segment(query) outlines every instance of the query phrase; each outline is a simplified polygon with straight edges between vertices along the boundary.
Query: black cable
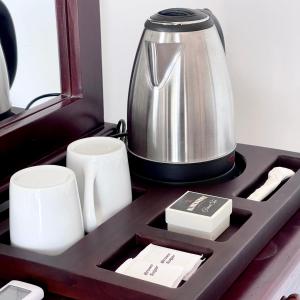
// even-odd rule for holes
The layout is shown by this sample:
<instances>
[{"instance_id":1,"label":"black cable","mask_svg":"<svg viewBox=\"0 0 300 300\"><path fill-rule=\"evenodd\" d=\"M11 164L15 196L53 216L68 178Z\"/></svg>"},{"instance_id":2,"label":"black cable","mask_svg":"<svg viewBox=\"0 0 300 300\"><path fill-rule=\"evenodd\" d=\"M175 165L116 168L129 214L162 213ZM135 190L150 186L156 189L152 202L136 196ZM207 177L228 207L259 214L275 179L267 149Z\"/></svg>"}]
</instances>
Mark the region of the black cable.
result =
<instances>
[{"instance_id":1,"label":"black cable","mask_svg":"<svg viewBox=\"0 0 300 300\"><path fill-rule=\"evenodd\" d=\"M113 135L111 135L111 137L118 138L119 138L124 142L126 142L127 133L126 131L127 129L125 120L121 119L120 119L117 124L116 129L117 133Z\"/></svg>"},{"instance_id":2,"label":"black cable","mask_svg":"<svg viewBox=\"0 0 300 300\"><path fill-rule=\"evenodd\" d=\"M118 138L123 137L127 137L127 132L125 133L120 133L112 135L109 137Z\"/></svg>"},{"instance_id":3,"label":"black cable","mask_svg":"<svg viewBox=\"0 0 300 300\"><path fill-rule=\"evenodd\" d=\"M116 129L117 127L117 132L120 133L125 133L126 131L126 123L124 119L120 119L118 122L117 126Z\"/></svg>"},{"instance_id":4,"label":"black cable","mask_svg":"<svg viewBox=\"0 0 300 300\"><path fill-rule=\"evenodd\" d=\"M28 110L34 103L43 98L50 97L58 96L62 94L59 93L47 93L49 94L45 94L33 99L33 100L29 102L25 109L26 110Z\"/></svg>"}]
</instances>

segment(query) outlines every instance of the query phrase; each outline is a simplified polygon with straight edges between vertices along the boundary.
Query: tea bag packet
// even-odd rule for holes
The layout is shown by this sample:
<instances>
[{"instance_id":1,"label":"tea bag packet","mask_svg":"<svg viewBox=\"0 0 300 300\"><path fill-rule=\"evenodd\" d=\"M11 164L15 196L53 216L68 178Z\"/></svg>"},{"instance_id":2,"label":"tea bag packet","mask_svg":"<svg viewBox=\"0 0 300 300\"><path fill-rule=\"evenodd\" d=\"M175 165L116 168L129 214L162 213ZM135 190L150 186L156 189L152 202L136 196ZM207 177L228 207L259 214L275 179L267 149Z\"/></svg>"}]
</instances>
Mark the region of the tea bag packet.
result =
<instances>
[{"instance_id":1,"label":"tea bag packet","mask_svg":"<svg viewBox=\"0 0 300 300\"><path fill-rule=\"evenodd\" d=\"M183 280L187 281L196 271L201 264L205 259L202 255L198 255L185 252L164 247L159 246L152 244L150 244L140 252L135 258L147 261L158 264L170 266L179 266L183 268L184 276Z\"/></svg>"},{"instance_id":2,"label":"tea bag packet","mask_svg":"<svg viewBox=\"0 0 300 300\"><path fill-rule=\"evenodd\" d=\"M173 266L153 263L138 259L134 259L130 258L123 263L116 271L117 273L143 280L172 288L176 288L180 283L183 279L184 273L184 269L179 266Z\"/></svg>"}]
</instances>

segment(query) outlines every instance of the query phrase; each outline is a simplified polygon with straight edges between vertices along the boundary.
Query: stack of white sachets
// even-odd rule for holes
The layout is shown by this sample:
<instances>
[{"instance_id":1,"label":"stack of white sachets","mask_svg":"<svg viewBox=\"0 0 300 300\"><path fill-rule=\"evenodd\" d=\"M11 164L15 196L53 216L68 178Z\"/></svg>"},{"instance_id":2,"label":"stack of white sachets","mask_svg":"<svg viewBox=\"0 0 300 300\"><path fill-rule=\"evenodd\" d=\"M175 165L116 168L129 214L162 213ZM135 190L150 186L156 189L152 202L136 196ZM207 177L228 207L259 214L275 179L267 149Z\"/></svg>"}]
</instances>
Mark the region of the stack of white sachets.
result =
<instances>
[{"instance_id":1,"label":"stack of white sachets","mask_svg":"<svg viewBox=\"0 0 300 300\"><path fill-rule=\"evenodd\" d=\"M201 264L205 259L202 255L198 255L172 249L150 244L135 257L127 260L115 271L118 273L148 281L169 287L176 288L182 280L186 281L193 275Z\"/></svg>"}]
</instances>

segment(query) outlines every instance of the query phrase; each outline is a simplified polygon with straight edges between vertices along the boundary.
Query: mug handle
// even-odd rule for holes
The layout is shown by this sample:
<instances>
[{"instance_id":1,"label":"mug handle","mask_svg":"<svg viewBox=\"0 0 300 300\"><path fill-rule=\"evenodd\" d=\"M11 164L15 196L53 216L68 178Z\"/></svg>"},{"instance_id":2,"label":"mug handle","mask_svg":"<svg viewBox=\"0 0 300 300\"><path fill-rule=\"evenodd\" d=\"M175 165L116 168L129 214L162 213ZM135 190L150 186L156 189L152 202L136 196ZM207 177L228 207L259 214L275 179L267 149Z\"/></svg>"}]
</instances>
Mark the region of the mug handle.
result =
<instances>
[{"instance_id":1,"label":"mug handle","mask_svg":"<svg viewBox=\"0 0 300 300\"><path fill-rule=\"evenodd\" d=\"M84 169L84 195L83 210L85 229L87 232L91 232L93 230L97 227L97 222L95 210L94 195L94 187L96 176L96 171L93 162L92 162L88 164L87 164Z\"/></svg>"}]
</instances>

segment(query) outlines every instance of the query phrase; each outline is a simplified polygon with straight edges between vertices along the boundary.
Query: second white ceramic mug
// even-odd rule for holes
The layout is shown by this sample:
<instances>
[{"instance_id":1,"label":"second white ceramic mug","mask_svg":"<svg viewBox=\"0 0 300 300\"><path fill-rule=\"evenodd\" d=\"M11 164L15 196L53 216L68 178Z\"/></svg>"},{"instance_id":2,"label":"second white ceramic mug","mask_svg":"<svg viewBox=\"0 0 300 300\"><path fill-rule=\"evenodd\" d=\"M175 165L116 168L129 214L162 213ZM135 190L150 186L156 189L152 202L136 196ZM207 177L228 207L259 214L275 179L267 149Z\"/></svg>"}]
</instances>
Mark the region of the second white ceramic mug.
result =
<instances>
[{"instance_id":1,"label":"second white ceramic mug","mask_svg":"<svg viewBox=\"0 0 300 300\"><path fill-rule=\"evenodd\" d=\"M121 140L109 137L91 137L75 141L68 146L67 153L67 166L75 172L77 179L83 212L85 229L88 233L93 230L116 213L132 202L131 183L127 155L126 146Z\"/></svg>"}]
</instances>

